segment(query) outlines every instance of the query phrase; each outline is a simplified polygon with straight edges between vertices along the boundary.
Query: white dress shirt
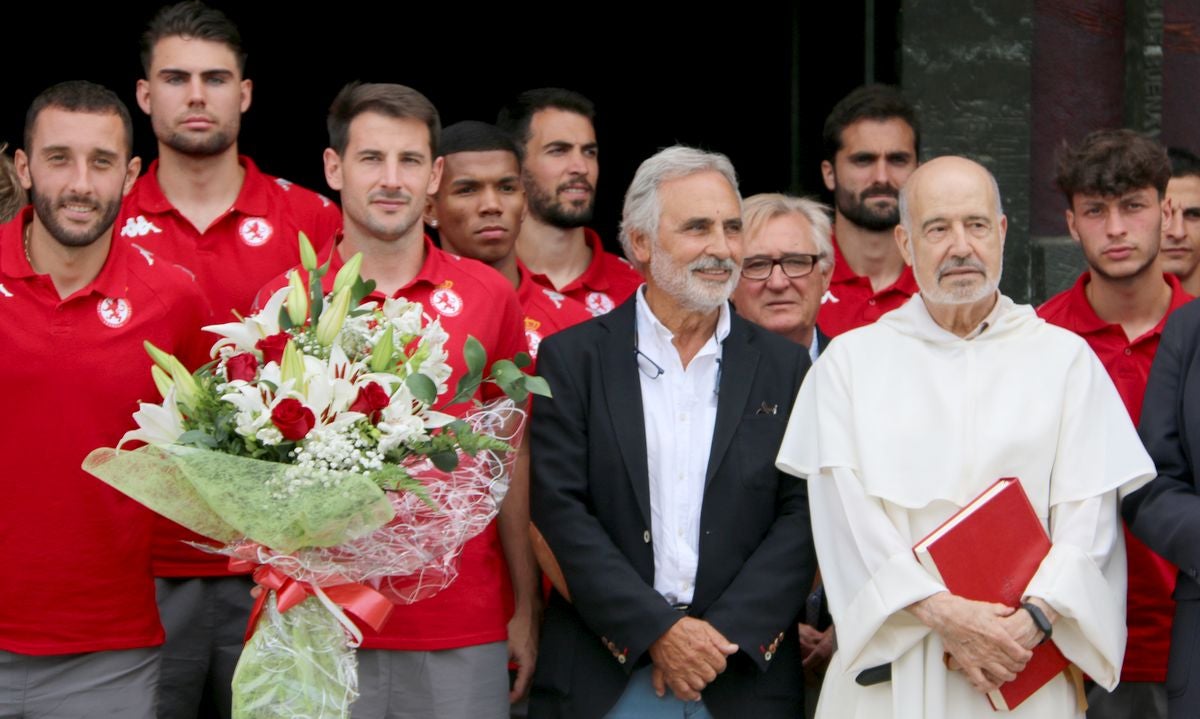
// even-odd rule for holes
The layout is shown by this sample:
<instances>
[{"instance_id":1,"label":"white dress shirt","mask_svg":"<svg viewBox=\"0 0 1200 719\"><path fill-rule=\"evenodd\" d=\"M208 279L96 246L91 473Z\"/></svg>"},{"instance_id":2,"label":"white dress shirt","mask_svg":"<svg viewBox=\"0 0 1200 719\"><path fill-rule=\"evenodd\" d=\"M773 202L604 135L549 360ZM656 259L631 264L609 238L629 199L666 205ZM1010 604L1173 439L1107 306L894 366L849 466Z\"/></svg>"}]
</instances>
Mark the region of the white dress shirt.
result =
<instances>
[{"instance_id":1,"label":"white dress shirt","mask_svg":"<svg viewBox=\"0 0 1200 719\"><path fill-rule=\"evenodd\" d=\"M698 561L700 519L705 481L716 417L722 343L730 331L729 304L721 304L716 330L687 366L683 367L677 350L672 343L673 333L661 323L646 303L643 286L636 294L636 320L639 375L646 436L651 512L651 526L655 565L654 587L670 604L689 604L692 600Z\"/></svg>"}]
</instances>

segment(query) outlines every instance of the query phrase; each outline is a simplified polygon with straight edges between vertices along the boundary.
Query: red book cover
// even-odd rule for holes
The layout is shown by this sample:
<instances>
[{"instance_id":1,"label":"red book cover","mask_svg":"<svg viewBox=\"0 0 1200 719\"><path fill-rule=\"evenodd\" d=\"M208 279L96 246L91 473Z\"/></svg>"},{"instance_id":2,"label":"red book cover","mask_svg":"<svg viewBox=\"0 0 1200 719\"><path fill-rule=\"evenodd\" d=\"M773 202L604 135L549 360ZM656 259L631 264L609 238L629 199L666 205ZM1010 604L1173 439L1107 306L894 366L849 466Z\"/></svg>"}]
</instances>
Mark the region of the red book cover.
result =
<instances>
[{"instance_id":1,"label":"red book cover","mask_svg":"<svg viewBox=\"0 0 1200 719\"><path fill-rule=\"evenodd\" d=\"M1052 545L1018 478L1004 478L999 480L916 545L913 551L920 563L943 582L949 591L958 596L973 600L1001 603L1011 607L1020 606L1023 592ZM1051 640L1034 648L1032 658L1018 677L987 695L995 710L1012 710L1066 668L1070 664Z\"/></svg>"}]
</instances>

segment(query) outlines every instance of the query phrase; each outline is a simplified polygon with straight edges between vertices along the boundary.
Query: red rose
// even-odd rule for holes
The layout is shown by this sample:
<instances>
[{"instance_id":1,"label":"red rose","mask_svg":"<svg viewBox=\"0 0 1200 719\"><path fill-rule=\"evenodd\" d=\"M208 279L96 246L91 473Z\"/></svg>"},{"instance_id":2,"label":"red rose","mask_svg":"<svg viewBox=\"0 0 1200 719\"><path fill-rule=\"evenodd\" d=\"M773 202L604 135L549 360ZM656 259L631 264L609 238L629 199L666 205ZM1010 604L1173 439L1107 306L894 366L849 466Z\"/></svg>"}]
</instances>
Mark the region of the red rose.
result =
<instances>
[{"instance_id":1,"label":"red rose","mask_svg":"<svg viewBox=\"0 0 1200 719\"><path fill-rule=\"evenodd\" d=\"M240 380L251 382L255 379L258 366L258 360L253 354L248 352L238 354L231 357L226 361L226 375L229 381Z\"/></svg>"},{"instance_id":2,"label":"red rose","mask_svg":"<svg viewBox=\"0 0 1200 719\"><path fill-rule=\"evenodd\" d=\"M356 398L350 407L350 411L364 413L373 424L377 424L381 416L381 410L387 407L390 403L390 398L382 387L374 382L370 382L360 387Z\"/></svg>"},{"instance_id":3,"label":"red rose","mask_svg":"<svg viewBox=\"0 0 1200 719\"><path fill-rule=\"evenodd\" d=\"M273 409L271 415L272 422L280 431L285 439L296 441L302 440L315 425L315 417L313 412L298 400L293 398L287 398L280 401Z\"/></svg>"},{"instance_id":4,"label":"red rose","mask_svg":"<svg viewBox=\"0 0 1200 719\"><path fill-rule=\"evenodd\" d=\"M286 332L279 332L279 333L260 339L254 347L262 352L264 363L274 362L281 363L284 351L287 343L292 337Z\"/></svg>"}]
</instances>

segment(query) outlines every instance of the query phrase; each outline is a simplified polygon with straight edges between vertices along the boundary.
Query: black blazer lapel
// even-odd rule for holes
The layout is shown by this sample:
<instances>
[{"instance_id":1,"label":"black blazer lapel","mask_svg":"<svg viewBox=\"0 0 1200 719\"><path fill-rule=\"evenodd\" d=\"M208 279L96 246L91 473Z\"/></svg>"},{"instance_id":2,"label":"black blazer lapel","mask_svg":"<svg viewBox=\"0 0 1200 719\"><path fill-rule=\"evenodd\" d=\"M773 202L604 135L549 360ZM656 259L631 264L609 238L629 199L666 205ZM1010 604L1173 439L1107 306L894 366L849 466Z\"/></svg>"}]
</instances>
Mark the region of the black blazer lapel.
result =
<instances>
[{"instance_id":1,"label":"black blazer lapel","mask_svg":"<svg viewBox=\"0 0 1200 719\"><path fill-rule=\"evenodd\" d=\"M758 351L750 343L751 338L745 321L731 311L731 322L730 331L722 346L721 372L718 399L717 413L705 482L706 490L721 463L740 421L744 414L760 356Z\"/></svg>"},{"instance_id":2,"label":"black blazer lapel","mask_svg":"<svg viewBox=\"0 0 1200 719\"><path fill-rule=\"evenodd\" d=\"M602 317L600 321L611 333L599 349L604 394L610 413L613 431L646 527L651 526L651 518L645 426L640 387L640 378L634 351L634 332L636 317L635 297L631 297L628 301Z\"/></svg>"}]
</instances>

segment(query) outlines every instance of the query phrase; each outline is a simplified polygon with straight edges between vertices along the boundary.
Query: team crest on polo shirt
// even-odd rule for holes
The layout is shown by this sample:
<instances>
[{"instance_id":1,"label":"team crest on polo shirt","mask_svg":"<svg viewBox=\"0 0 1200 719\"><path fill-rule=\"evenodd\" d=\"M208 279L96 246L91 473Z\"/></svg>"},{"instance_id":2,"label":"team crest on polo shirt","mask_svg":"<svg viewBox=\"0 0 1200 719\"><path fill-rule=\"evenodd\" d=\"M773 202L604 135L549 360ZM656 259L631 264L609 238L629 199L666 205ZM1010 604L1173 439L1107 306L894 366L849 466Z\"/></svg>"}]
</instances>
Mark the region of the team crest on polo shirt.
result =
<instances>
[{"instance_id":1,"label":"team crest on polo shirt","mask_svg":"<svg viewBox=\"0 0 1200 719\"><path fill-rule=\"evenodd\" d=\"M524 327L527 340L528 350L531 357L536 358L542 337L537 330L540 326L542 322L530 317L524 317Z\"/></svg>"},{"instance_id":2,"label":"team crest on polo shirt","mask_svg":"<svg viewBox=\"0 0 1200 719\"><path fill-rule=\"evenodd\" d=\"M242 220L239 226L238 232L240 237L244 243L252 247L257 247L263 245L270 239L273 234L273 227L266 219L259 217L249 217Z\"/></svg>"},{"instance_id":3,"label":"team crest on polo shirt","mask_svg":"<svg viewBox=\"0 0 1200 719\"><path fill-rule=\"evenodd\" d=\"M585 304L587 308L593 316L599 316L610 312L615 306L613 300L606 293L600 292L591 292L586 296Z\"/></svg>"},{"instance_id":4,"label":"team crest on polo shirt","mask_svg":"<svg viewBox=\"0 0 1200 719\"><path fill-rule=\"evenodd\" d=\"M105 298L100 300L97 306L97 312L100 319L105 325L111 328L118 328L126 324L131 316L131 306L125 298Z\"/></svg>"},{"instance_id":5,"label":"team crest on polo shirt","mask_svg":"<svg viewBox=\"0 0 1200 719\"><path fill-rule=\"evenodd\" d=\"M440 285L430 294L430 303L440 314L451 317L458 315L463 309L464 303L460 295L452 289L453 282L448 280Z\"/></svg>"}]
</instances>

